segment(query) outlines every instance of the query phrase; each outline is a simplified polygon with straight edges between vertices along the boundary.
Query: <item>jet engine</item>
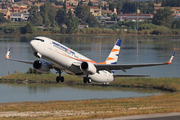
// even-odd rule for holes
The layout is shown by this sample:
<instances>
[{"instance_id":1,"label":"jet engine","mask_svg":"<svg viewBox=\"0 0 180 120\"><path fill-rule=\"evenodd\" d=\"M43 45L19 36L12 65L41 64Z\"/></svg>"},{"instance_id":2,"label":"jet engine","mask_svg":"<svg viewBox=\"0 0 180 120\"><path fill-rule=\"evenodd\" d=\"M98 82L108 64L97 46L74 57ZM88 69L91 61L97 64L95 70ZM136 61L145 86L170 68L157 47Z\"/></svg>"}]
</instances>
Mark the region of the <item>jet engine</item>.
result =
<instances>
[{"instance_id":1,"label":"jet engine","mask_svg":"<svg viewBox=\"0 0 180 120\"><path fill-rule=\"evenodd\" d=\"M95 66L94 65L94 64L87 62L82 62L80 66L80 69L84 71L86 74L91 74L89 75L95 74L97 70Z\"/></svg>"},{"instance_id":2,"label":"jet engine","mask_svg":"<svg viewBox=\"0 0 180 120\"><path fill-rule=\"evenodd\" d=\"M45 73L50 71L50 68L48 62L41 60L36 60L36 62L35 60L33 64L34 70L35 68L38 72Z\"/></svg>"}]
</instances>

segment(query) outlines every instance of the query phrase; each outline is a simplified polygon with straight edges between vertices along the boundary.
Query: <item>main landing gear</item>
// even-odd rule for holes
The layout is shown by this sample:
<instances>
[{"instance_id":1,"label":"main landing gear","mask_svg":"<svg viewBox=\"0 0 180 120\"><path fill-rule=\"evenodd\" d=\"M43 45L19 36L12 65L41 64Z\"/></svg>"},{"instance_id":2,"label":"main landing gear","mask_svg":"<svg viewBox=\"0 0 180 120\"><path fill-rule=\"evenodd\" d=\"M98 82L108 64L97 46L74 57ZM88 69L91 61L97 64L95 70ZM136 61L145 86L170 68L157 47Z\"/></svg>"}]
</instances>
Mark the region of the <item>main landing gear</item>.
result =
<instances>
[{"instance_id":1,"label":"main landing gear","mask_svg":"<svg viewBox=\"0 0 180 120\"><path fill-rule=\"evenodd\" d=\"M61 77L59 76L56 77L56 82L60 82L58 81L64 82L64 77L62 75Z\"/></svg>"},{"instance_id":2,"label":"main landing gear","mask_svg":"<svg viewBox=\"0 0 180 120\"><path fill-rule=\"evenodd\" d=\"M87 77L84 77L83 80L84 83L88 83L86 82L90 83L93 81L91 81L91 77L90 79L87 75Z\"/></svg>"},{"instance_id":3,"label":"main landing gear","mask_svg":"<svg viewBox=\"0 0 180 120\"><path fill-rule=\"evenodd\" d=\"M64 82L64 78L65 77L61 76L62 71L59 71L59 76L56 77L56 82L60 82L58 81Z\"/></svg>"}]
</instances>

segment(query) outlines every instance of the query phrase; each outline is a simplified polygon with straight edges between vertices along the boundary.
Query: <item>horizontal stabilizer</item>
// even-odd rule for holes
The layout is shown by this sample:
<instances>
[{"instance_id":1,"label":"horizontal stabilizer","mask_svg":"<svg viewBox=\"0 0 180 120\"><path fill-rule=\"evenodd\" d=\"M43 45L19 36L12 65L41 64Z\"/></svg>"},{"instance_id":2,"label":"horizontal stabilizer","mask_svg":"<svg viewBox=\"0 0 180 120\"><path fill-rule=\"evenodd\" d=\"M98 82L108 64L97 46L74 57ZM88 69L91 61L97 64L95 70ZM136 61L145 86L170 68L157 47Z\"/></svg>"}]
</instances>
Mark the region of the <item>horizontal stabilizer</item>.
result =
<instances>
[{"instance_id":1,"label":"horizontal stabilizer","mask_svg":"<svg viewBox=\"0 0 180 120\"><path fill-rule=\"evenodd\" d=\"M152 77L149 75L112 75L115 77Z\"/></svg>"}]
</instances>

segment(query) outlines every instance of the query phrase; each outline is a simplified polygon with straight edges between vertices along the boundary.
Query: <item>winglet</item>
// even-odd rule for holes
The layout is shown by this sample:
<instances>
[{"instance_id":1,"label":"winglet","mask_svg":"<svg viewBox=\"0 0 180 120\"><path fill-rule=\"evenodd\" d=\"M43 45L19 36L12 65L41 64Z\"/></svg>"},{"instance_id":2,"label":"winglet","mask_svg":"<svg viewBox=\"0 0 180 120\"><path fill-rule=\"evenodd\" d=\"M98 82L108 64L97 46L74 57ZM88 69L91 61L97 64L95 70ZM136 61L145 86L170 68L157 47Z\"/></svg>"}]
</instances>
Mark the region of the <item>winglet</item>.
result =
<instances>
[{"instance_id":1,"label":"winglet","mask_svg":"<svg viewBox=\"0 0 180 120\"><path fill-rule=\"evenodd\" d=\"M10 59L9 58L11 48L10 46L6 54L6 59Z\"/></svg>"},{"instance_id":2,"label":"winglet","mask_svg":"<svg viewBox=\"0 0 180 120\"><path fill-rule=\"evenodd\" d=\"M166 63L164 64L171 64L173 60L175 53L176 52L174 52L169 61Z\"/></svg>"}]
</instances>

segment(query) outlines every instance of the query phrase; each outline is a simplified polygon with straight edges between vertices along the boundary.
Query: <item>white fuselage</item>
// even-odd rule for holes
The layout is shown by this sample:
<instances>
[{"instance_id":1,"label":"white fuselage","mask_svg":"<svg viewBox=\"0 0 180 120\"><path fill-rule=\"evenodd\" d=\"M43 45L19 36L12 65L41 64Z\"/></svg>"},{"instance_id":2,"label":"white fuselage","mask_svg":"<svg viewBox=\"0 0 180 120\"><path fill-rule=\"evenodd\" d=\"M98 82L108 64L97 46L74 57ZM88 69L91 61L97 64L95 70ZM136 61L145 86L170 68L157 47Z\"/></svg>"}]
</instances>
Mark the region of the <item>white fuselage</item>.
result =
<instances>
[{"instance_id":1,"label":"white fuselage","mask_svg":"<svg viewBox=\"0 0 180 120\"><path fill-rule=\"evenodd\" d=\"M30 41L30 45L31 49L34 53L38 53L39 56L49 62L51 62L51 63L62 71L63 71L69 74L76 75L81 77L85 77L87 75L79 68L81 67L77 67L78 64L84 61L89 62L94 64L98 64L97 63L84 56L73 50L59 43L58 42L46 37L36 37L36 39ZM101 70L103 71L99 71L94 74L90 75L87 76L93 81L91 82L108 83L114 81L114 79L113 74L105 70ZM76 66L73 64L77 64Z\"/></svg>"}]
</instances>

